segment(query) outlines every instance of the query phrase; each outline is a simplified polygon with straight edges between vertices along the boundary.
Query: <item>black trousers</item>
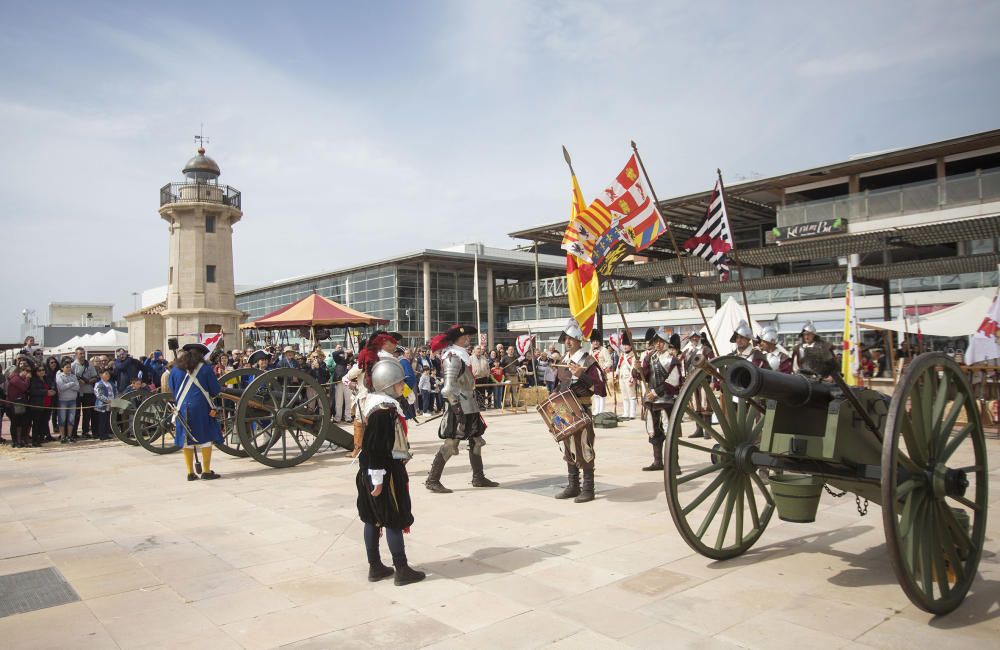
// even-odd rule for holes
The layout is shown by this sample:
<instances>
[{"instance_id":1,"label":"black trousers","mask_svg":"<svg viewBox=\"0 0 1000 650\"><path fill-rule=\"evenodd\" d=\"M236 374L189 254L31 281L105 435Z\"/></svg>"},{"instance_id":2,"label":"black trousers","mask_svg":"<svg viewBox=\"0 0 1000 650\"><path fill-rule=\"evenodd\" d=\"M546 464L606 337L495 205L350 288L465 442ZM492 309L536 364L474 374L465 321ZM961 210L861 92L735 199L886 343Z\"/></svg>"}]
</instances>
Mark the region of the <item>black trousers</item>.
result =
<instances>
[{"instance_id":1,"label":"black trousers","mask_svg":"<svg viewBox=\"0 0 1000 650\"><path fill-rule=\"evenodd\" d=\"M31 430L32 444L41 444L50 431L49 429L50 411L40 407L29 407L32 423Z\"/></svg>"},{"instance_id":2,"label":"black trousers","mask_svg":"<svg viewBox=\"0 0 1000 650\"><path fill-rule=\"evenodd\" d=\"M105 440L110 438L112 434L110 426L110 419L111 415L110 411L101 412L93 411L93 418L94 434L100 439Z\"/></svg>"},{"instance_id":3,"label":"black trousers","mask_svg":"<svg viewBox=\"0 0 1000 650\"><path fill-rule=\"evenodd\" d=\"M81 393L77 399L77 409L72 430L74 437L77 433L82 422L82 430L85 435L96 431L96 423L95 413L92 408L95 403L95 396L92 394L85 394Z\"/></svg>"}]
</instances>

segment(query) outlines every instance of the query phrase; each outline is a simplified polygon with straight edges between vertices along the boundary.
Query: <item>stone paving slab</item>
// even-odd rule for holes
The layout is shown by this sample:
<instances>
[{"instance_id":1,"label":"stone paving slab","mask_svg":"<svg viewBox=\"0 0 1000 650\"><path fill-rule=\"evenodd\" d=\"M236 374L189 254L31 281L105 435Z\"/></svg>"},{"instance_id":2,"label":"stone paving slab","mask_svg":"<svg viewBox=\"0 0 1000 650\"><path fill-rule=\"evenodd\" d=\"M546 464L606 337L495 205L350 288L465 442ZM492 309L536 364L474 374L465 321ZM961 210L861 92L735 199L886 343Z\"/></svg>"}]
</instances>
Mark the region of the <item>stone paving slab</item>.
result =
<instances>
[{"instance_id":1,"label":"stone paving slab","mask_svg":"<svg viewBox=\"0 0 1000 650\"><path fill-rule=\"evenodd\" d=\"M433 424L411 430L417 455L410 466L416 522L406 542L411 563L428 571L428 580L404 588L367 582L363 542L354 504L356 466L342 453L323 453L300 466L279 471L217 453L213 462L223 481L187 483L180 456L158 456L114 442L20 450L0 448L0 575L56 567L83 600L0 619L0 637L5 647L30 648L457 648L480 647L515 648L802 648L996 648L1000 637L1000 524L992 512L979 576L966 602L952 614L937 620L911 605L896 582L886 554L879 507L859 518L854 503L824 495L815 524L790 524L773 519L758 544L743 557L716 563L692 552L673 528L663 493L662 474L641 472L651 453L641 422L598 431L598 499L582 505L551 499L566 479L561 456L536 415L488 415L486 467L500 489L473 489L464 453L448 464L442 480L454 494L428 494L421 485L438 444ZM1000 508L1000 442L990 439L992 508Z\"/></svg>"}]
</instances>

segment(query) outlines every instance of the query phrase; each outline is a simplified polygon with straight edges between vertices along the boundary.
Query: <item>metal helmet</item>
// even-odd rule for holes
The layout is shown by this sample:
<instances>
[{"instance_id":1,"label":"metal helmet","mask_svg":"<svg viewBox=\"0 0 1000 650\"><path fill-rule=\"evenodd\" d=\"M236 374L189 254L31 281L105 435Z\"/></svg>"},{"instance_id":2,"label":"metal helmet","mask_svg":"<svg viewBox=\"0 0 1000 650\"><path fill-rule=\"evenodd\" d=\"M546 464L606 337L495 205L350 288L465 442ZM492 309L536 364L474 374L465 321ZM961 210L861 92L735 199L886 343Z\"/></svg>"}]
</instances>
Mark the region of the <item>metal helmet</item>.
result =
<instances>
[{"instance_id":1,"label":"metal helmet","mask_svg":"<svg viewBox=\"0 0 1000 650\"><path fill-rule=\"evenodd\" d=\"M745 320L741 320L735 330L729 342L735 342L737 337L743 337L749 340L753 338L753 335L750 327Z\"/></svg>"},{"instance_id":2,"label":"metal helmet","mask_svg":"<svg viewBox=\"0 0 1000 650\"><path fill-rule=\"evenodd\" d=\"M761 332L760 337L761 340L769 343L776 344L778 339L778 332L773 326L769 326L764 328Z\"/></svg>"},{"instance_id":3,"label":"metal helmet","mask_svg":"<svg viewBox=\"0 0 1000 650\"><path fill-rule=\"evenodd\" d=\"M381 359L372 366L370 377L374 392L382 392L398 398L394 387L405 379L405 374L402 366L398 360L392 359Z\"/></svg>"},{"instance_id":4,"label":"metal helmet","mask_svg":"<svg viewBox=\"0 0 1000 650\"><path fill-rule=\"evenodd\" d=\"M802 333L809 332L814 334L818 333L814 322L810 320L804 324L801 331Z\"/></svg>"}]
</instances>

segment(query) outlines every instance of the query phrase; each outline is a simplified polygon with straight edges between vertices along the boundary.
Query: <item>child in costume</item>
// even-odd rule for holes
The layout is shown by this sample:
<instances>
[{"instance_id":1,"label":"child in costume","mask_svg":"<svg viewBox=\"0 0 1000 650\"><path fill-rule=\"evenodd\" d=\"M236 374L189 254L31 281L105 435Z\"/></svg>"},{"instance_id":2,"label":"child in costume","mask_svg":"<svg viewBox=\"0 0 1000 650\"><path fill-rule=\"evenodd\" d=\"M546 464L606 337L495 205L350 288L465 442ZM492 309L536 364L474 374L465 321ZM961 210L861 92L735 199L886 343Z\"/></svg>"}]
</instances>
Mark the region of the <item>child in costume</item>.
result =
<instances>
[{"instance_id":1,"label":"child in costume","mask_svg":"<svg viewBox=\"0 0 1000 650\"><path fill-rule=\"evenodd\" d=\"M369 371L370 390L365 399L362 413L364 421L364 434L358 459L360 465L356 479L358 514L364 525L364 537L369 565L368 581L375 582L395 574L394 582L398 587L425 579L425 573L411 568L407 563L403 535L413 523L406 465L411 456L407 436L406 422L399 401L403 391L405 374L402 365L394 359L382 359L372 365ZM379 539L384 528L395 569L385 566L380 558Z\"/></svg>"},{"instance_id":2,"label":"child in costume","mask_svg":"<svg viewBox=\"0 0 1000 650\"><path fill-rule=\"evenodd\" d=\"M203 467L201 477L204 481L216 479L221 476L211 470L212 445L223 441L221 430L212 400L222 391L212 367L204 361L209 352L207 347L200 343L186 344L177 358L168 380L177 408L175 419L175 445L181 447L188 473L188 481L198 480L198 476L194 470L194 456L196 447L201 450Z\"/></svg>"}]
</instances>

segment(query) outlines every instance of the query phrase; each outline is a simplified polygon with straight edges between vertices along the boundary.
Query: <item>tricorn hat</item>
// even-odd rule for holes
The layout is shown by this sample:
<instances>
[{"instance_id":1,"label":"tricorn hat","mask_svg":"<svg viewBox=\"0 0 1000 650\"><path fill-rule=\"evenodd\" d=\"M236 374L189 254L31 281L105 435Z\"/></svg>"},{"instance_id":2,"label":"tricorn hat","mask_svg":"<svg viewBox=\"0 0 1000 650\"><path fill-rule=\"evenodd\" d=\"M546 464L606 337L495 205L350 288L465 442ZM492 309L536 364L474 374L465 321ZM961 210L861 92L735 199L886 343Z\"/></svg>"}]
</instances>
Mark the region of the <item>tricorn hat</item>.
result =
<instances>
[{"instance_id":1,"label":"tricorn hat","mask_svg":"<svg viewBox=\"0 0 1000 650\"><path fill-rule=\"evenodd\" d=\"M747 339L752 339L753 335L751 330L748 324L745 320L741 320L735 329L730 339L730 343L735 343L737 337L743 337Z\"/></svg>"},{"instance_id":2,"label":"tricorn hat","mask_svg":"<svg viewBox=\"0 0 1000 650\"><path fill-rule=\"evenodd\" d=\"M569 318L558 339L559 344L565 342L566 338L573 338L579 341L584 340L584 335L576 320L572 318Z\"/></svg>"},{"instance_id":3,"label":"tricorn hat","mask_svg":"<svg viewBox=\"0 0 1000 650\"><path fill-rule=\"evenodd\" d=\"M270 355L264 350L257 350L248 357L247 362L249 364L255 364L262 359L270 360Z\"/></svg>"},{"instance_id":4,"label":"tricorn hat","mask_svg":"<svg viewBox=\"0 0 1000 650\"><path fill-rule=\"evenodd\" d=\"M450 341L453 342L462 336L469 335L475 335L479 332L476 327L469 325L463 325L455 324L448 329L444 333L445 338Z\"/></svg>"},{"instance_id":5,"label":"tricorn hat","mask_svg":"<svg viewBox=\"0 0 1000 650\"><path fill-rule=\"evenodd\" d=\"M210 354L208 347L201 343L187 343L181 349L187 352L194 351L200 351L204 355Z\"/></svg>"}]
</instances>

